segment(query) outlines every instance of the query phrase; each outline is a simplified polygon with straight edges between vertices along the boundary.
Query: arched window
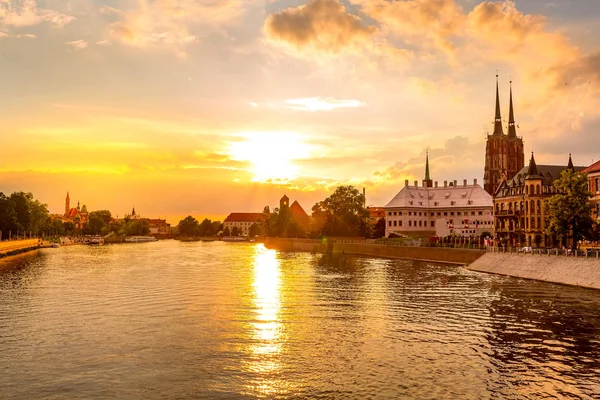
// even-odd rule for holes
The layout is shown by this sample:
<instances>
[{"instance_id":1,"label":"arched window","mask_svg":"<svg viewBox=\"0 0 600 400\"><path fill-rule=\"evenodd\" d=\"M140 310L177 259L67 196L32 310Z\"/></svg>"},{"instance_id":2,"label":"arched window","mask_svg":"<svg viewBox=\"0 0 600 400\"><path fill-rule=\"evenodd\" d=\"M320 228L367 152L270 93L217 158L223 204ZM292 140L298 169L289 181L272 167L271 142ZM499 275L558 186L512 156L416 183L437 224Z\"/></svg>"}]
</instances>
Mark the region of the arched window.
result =
<instances>
[{"instance_id":1,"label":"arched window","mask_svg":"<svg viewBox=\"0 0 600 400\"><path fill-rule=\"evenodd\" d=\"M540 213L541 213L541 201L539 200L537 200L537 212Z\"/></svg>"},{"instance_id":2,"label":"arched window","mask_svg":"<svg viewBox=\"0 0 600 400\"><path fill-rule=\"evenodd\" d=\"M528 194L528 186L525 186L525 194Z\"/></svg>"},{"instance_id":3,"label":"arched window","mask_svg":"<svg viewBox=\"0 0 600 400\"><path fill-rule=\"evenodd\" d=\"M540 185L537 185L536 188L536 194L540 194Z\"/></svg>"},{"instance_id":4,"label":"arched window","mask_svg":"<svg viewBox=\"0 0 600 400\"><path fill-rule=\"evenodd\" d=\"M535 212L535 201L533 200L531 200L530 205L530 212L533 213Z\"/></svg>"}]
</instances>

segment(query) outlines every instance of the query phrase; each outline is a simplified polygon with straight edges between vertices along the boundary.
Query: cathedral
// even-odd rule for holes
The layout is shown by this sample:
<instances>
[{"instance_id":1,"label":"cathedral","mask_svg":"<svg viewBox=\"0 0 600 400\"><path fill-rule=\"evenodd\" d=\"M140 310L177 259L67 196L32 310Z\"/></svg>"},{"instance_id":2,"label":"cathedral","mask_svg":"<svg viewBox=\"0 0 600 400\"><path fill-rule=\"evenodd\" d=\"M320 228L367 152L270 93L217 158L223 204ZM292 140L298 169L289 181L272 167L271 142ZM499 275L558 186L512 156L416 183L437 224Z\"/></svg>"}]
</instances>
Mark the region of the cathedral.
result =
<instances>
[{"instance_id":1,"label":"cathedral","mask_svg":"<svg viewBox=\"0 0 600 400\"><path fill-rule=\"evenodd\" d=\"M512 88L512 82L511 80L508 131L507 135L504 132L500 108L499 92L498 87L498 76L496 76L496 98L494 128L493 133L487 135L485 164L484 171L484 188L490 195L494 195L501 182L512 179L524 166L524 147L522 138L517 137L514 115Z\"/></svg>"},{"instance_id":2,"label":"cathedral","mask_svg":"<svg viewBox=\"0 0 600 400\"><path fill-rule=\"evenodd\" d=\"M65 212L62 218L63 223L69 222L74 224L77 229L81 229L88 221L88 211L86 205L80 206L79 201L76 208L70 208L70 197L68 191L65 201Z\"/></svg>"}]
</instances>

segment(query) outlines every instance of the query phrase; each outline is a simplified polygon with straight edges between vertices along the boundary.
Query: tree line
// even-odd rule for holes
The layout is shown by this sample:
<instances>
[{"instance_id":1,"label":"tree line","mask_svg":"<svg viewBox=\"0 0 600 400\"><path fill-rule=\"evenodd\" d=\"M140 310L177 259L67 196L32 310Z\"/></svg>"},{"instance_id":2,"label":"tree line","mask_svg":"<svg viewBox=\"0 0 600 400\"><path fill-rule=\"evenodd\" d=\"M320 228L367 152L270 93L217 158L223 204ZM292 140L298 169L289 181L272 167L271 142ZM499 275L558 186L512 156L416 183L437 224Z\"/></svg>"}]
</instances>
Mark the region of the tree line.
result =
<instances>
[{"instance_id":1,"label":"tree line","mask_svg":"<svg viewBox=\"0 0 600 400\"><path fill-rule=\"evenodd\" d=\"M51 219L47 205L34 198L33 193L15 192L9 195L0 192L0 240L6 240L13 237L33 236L38 237L44 236L83 235L106 235L112 232L119 235L148 235L150 231L148 219L131 219L127 216L121 223L113 220L110 210L99 210L88 213L88 220L79 230L73 222L64 222L60 219Z\"/></svg>"},{"instance_id":2,"label":"tree line","mask_svg":"<svg viewBox=\"0 0 600 400\"><path fill-rule=\"evenodd\" d=\"M379 238L385 235L385 219L381 219L373 226L369 221L369 216L364 195L356 188L351 185L338 186L335 191L327 198L314 204L312 208L312 217L308 224L303 224L291 215L289 206L285 205L270 212L267 206L264 211L268 216L261 227L263 235L274 237L295 237L320 238L326 236Z\"/></svg>"},{"instance_id":3,"label":"tree line","mask_svg":"<svg viewBox=\"0 0 600 400\"><path fill-rule=\"evenodd\" d=\"M4 240L14 236L34 235L37 236L44 232L49 232L61 228L58 223L50 221L47 205L42 203L35 199L32 193L19 192L15 192L9 195L0 192L0 238ZM57 221L61 224L63 222Z\"/></svg>"}]
</instances>

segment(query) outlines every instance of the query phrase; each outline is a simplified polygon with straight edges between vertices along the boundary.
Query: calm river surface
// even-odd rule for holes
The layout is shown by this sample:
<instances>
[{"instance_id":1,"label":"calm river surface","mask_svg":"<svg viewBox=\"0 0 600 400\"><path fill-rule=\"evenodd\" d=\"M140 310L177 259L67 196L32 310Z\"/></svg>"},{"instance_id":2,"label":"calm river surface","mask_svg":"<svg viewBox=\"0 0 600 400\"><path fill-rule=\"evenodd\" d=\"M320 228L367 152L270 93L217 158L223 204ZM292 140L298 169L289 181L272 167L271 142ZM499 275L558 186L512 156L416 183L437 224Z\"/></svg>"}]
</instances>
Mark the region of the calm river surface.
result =
<instances>
[{"instance_id":1,"label":"calm river surface","mask_svg":"<svg viewBox=\"0 0 600 400\"><path fill-rule=\"evenodd\" d=\"M260 244L210 243L184 243L168 241L154 243L45 249L35 256L0 266L0 399L68 399L113 398L117 399L258 398L359 399L394 398L435 399L600 399L600 292L471 272L464 269L419 262L269 251Z\"/></svg>"}]
</instances>

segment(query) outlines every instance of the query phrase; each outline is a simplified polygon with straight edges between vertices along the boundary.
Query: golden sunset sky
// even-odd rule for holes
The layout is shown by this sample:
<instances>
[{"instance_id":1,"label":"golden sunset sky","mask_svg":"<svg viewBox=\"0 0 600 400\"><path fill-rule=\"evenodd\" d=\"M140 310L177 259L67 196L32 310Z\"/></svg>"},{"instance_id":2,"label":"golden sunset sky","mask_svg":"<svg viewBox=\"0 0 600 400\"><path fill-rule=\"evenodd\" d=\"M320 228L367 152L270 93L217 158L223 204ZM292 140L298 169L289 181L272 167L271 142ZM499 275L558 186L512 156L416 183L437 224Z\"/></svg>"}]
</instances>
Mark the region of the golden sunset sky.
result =
<instances>
[{"instance_id":1,"label":"golden sunset sky","mask_svg":"<svg viewBox=\"0 0 600 400\"><path fill-rule=\"evenodd\" d=\"M385 205L403 185L404 180L423 180L425 149L429 148L433 180L478 179L482 183L485 135L493 129L495 77L498 70L503 117L507 120L509 81L512 76L518 133L524 137L527 160L534 150L538 164L565 164L571 151L575 164L587 165L600 157L600 0L525 0L515 1L431 0L0 0L0 192L31 191L55 213L63 212L66 192L92 209L108 209L121 216L133 208L146 217L167 217L172 224L184 216L222 218L230 212L258 212L267 204L274 208L284 193L308 210L341 183L366 188L368 204Z\"/></svg>"}]
</instances>

